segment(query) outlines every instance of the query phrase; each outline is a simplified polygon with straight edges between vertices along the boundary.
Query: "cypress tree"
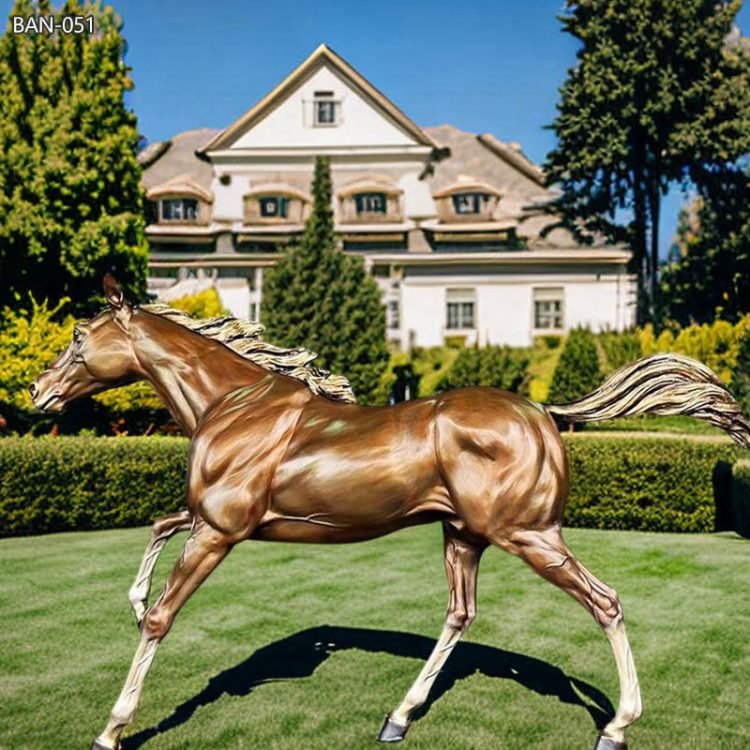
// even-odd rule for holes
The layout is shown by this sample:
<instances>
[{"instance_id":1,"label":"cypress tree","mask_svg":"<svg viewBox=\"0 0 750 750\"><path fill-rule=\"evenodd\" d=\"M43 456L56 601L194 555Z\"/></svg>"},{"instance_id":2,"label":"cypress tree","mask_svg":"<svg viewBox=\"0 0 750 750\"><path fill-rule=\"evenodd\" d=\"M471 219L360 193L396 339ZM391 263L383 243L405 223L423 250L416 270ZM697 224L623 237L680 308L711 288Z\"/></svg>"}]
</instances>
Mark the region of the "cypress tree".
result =
<instances>
[{"instance_id":1,"label":"cypress tree","mask_svg":"<svg viewBox=\"0 0 750 750\"><path fill-rule=\"evenodd\" d=\"M16 0L12 15L95 16L95 32L80 34L15 34L8 30L0 39L0 254L0 307L28 301L28 294L55 304L63 297L71 297L75 314L88 314L101 307L102 297L91 297L105 271L113 271L135 299L144 297L147 263L139 168L136 157L138 138L135 115L124 107L123 94L133 86L123 59L126 44L121 34L121 21L111 7L68 0L56 11L48 0Z\"/></svg>"},{"instance_id":2,"label":"cypress tree","mask_svg":"<svg viewBox=\"0 0 750 750\"><path fill-rule=\"evenodd\" d=\"M570 402L585 395L593 390L601 383L602 377L600 369L595 337L589 329L583 328L576 328L571 331L566 341L558 363L553 375L548 398L549 403L560 404Z\"/></svg>"},{"instance_id":3,"label":"cypress tree","mask_svg":"<svg viewBox=\"0 0 750 750\"><path fill-rule=\"evenodd\" d=\"M263 319L269 340L285 346L303 346L319 354L316 364L348 377L358 400L365 403L371 401L387 363L385 311L378 286L366 271L362 257L347 256L339 249L334 230L330 165L328 158L318 157L315 162L312 190L313 200L312 210L298 244L285 252L274 267L265 273L263 293Z\"/></svg>"}]
</instances>

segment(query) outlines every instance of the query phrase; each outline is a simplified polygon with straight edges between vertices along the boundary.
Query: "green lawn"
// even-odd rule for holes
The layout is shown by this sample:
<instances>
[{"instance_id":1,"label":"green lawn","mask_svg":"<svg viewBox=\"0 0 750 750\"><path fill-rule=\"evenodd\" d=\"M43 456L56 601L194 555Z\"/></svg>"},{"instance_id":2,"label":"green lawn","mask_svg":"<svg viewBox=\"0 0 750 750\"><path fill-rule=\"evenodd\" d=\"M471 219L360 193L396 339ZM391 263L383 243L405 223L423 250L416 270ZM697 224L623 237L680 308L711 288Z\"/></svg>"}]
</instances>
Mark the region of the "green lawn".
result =
<instances>
[{"instance_id":1,"label":"green lawn","mask_svg":"<svg viewBox=\"0 0 750 750\"><path fill-rule=\"evenodd\" d=\"M322 547L260 543L241 544L184 609L156 658L136 721L127 734L123 750L190 750L376 748L374 739L385 712L394 707L417 674L441 626L446 600L440 528L435 525L405 531L367 544ZM744 750L750 746L750 544L733 535L682 536L575 529L566 538L585 564L621 593L643 692L645 715L630 731L630 750ZM0 662L0 746L5 750L85 750L103 725L120 688L138 638L126 596L148 534L145 529L0 540L1 601ZM433 703L408 732L405 749L476 748L588 750L617 693L617 676L608 644L591 619L578 605L508 555L489 549L479 574L479 618L439 679ZM168 545L157 573L163 574L177 553L179 541Z\"/></svg>"},{"instance_id":2,"label":"green lawn","mask_svg":"<svg viewBox=\"0 0 750 750\"><path fill-rule=\"evenodd\" d=\"M665 416L644 415L632 417L608 420L600 422L585 423L585 431L618 431L641 432L665 432L685 434L713 435L717 436L726 435L726 433L703 420L687 416Z\"/></svg>"}]
</instances>

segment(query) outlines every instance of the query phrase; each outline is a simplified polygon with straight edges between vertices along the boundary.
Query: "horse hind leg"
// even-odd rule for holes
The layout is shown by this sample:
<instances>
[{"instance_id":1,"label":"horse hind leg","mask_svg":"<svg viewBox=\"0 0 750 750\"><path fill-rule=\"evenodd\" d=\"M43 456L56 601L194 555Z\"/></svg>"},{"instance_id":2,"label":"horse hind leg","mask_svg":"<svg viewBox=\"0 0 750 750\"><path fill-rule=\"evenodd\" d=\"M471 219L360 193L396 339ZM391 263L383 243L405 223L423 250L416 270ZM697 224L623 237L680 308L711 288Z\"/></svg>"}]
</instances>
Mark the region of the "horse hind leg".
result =
<instances>
[{"instance_id":1,"label":"horse hind leg","mask_svg":"<svg viewBox=\"0 0 750 750\"><path fill-rule=\"evenodd\" d=\"M129 599L135 615L137 624L140 626L147 609L149 595L151 587L153 571L161 551L171 537L176 533L190 530L193 520L189 511L185 510L158 518L153 525L150 538L134 582L129 591Z\"/></svg>"},{"instance_id":2,"label":"horse hind leg","mask_svg":"<svg viewBox=\"0 0 750 750\"><path fill-rule=\"evenodd\" d=\"M615 716L603 729L593 750L626 750L625 729L642 715L642 705L639 685L634 662L624 627L622 607L616 592L591 574L575 557L563 540L559 528L553 528L543 532L517 532L508 540L497 541L499 546L519 556L540 575L565 591L580 603L592 615L602 628L612 647L618 671L620 692L618 706Z\"/></svg>"},{"instance_id":3,"label":"horse hind leg","mask_svg":"<svg viewBox=\"0 0 750 750\"><path fill-rule=\"evenodd\" d=\"M402 740L410 724L410 718L414 711L423 705L437 676L449 657L453 649L476 616L476 577L481 554L487 545L464 536L446 522L443 526L444 532L445 562L449 588L449 604L445 623L441 634L430 656L400 705L386 717L378 737L381 742L396 742Z\"/></svg>"}]
</instances>

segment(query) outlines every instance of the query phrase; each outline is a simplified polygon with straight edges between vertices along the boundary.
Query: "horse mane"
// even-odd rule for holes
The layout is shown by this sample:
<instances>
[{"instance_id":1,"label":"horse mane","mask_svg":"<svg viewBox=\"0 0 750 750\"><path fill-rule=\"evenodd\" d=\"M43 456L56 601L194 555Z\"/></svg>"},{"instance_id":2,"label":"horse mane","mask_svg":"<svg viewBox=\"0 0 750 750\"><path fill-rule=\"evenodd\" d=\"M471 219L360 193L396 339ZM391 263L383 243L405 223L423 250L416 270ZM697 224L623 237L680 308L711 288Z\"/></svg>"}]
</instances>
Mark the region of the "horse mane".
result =
<instances>
[{"instance_id":1,"label":"horse mane","mask_svg":"<svg viewBox=\"0 0 750 750\"><path fill-rule=\"evenodd\" d=\"M230 316L205 319L196 319L184 312L162 303L139 304L139 309L168 319L206 337L223 343L246 359L270 371L289 376L301 381L314 393L335 401L354 403L356 399L348 379L311 365L317 354L305 348L283 348L264 341L259 337L265 329L262 324L238 319Z\"/></svg>"}]
</instances>

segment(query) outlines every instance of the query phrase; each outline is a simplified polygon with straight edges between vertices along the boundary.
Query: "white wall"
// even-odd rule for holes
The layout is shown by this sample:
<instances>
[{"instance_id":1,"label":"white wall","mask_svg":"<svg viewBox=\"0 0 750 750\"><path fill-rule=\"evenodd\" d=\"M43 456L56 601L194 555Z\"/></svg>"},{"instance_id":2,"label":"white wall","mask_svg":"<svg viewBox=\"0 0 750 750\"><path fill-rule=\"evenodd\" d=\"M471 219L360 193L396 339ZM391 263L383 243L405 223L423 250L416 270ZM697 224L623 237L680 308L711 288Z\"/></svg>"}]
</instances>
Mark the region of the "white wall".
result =
<instances>
[{"instance_id":1,"label":"white wall","mask_svg":"<svg viewBox=\"0 0 750 750\"><path fill-rule=\"evenodd\" d=\"M477 286L476 324L480 345L496 344L505 344L515 346L526 346L530 344L531 298L531 286L526 284L489 283Z\"/></svg>"},{"instance_id":2,"label":"white wall","mask_svg":"<svg viewBox=\"0 0 750 750\"><path fill-rule=\"evenodd\" d=\"M629 277L610 276L606 277L583 276L579 279L545 274L532 276L434 276L406 277L401 284L402 346L409 346L409 332L413 331L413 344L420 346L441 346L445 336L455 333L444 330L446 319L446 288L474 288L476 292L475 315L476 335L480 345L493 344L505 344L515 346L530 346L533 342L533 336L541 332L534 330L533 288L562 288L564 297L564 322L566 331L581 324L595 331L606 329L621 330L632 325L632 308L628 306ZM469 334L466 344L472 344L476 338Z\"/></svg>"},{"instance_id":3,"label":"white wall","mask_svg":"<svg viewBox=\"0 0 750 750\"><path fill-rule=\"evenodd\" d=\"M416 338L412 343L421 346L438 346L443 344L443 331L445 320L445 290L443 286L431 285L411 285L403 281L401 287L402 348L407 348L410 343L410 332L413 331Z\"/></svg>"},{"instance_id":4,"label":"white wall","mask_svg":"<svg viewBox=\"0 0 750 750\"><path fill-rule=\"evenodd\" d=\"M222 304L233 316L242 319L248 319L249 314L250 296L250 290L247 280L243 278L219 278L216 283L217 290Z\"/></svg>"},{"instance_id":5,"label":"white wall","mask_svg":"<svg viewBox=\"0 0 750 750\"><path fill-rule=\"evenodd\" d=\"M309 146L321 146L414 145L415 141L364 99L331 69L324 65L286 99L233 144L233 148L275 148ZM333 91L335 99L341 100L340 109L341 124L333 127L312 127L312 101L316 91Z\"/></svg>"},{"instance_id":6,"label":"white wall","mask_svg":"<svg viewBox=\"0 0 750 750\"><path fill-rule=\"evenodd\" d=\"M211 189L215 197L212 207L214 221L241 222L243 217L243 198L254 185L293 181L296 186L309 192L313 175L313 158L302 160L295 158L284 159L279 157L271 163L242 155L235 162L224 158L215 165ZM419 157L406 157L394 162L384 162L370 155L353 153L331 158L331 164L334 192L365 174L374 175L391 174L394 183L404 191L403 200L405 217L415 217L422 218L435 216L436 211L428 183L418 180L425 162ZM220 184L219 175L230 175L230 185ZM339 207L334 197L334 208Z\"/></svg>"}]
</instances>

